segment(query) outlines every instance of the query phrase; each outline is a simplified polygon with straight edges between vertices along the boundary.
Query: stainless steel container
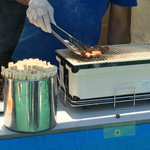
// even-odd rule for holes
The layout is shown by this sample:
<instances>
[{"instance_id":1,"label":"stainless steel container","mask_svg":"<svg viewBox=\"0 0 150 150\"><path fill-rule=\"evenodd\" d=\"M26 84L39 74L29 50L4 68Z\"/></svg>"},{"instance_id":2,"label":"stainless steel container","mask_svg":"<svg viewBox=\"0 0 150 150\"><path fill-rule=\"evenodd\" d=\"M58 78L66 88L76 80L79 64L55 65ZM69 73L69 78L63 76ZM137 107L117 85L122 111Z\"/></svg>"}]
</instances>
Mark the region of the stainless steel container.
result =
<instances>
[{"instance_id":1,"label":"stainless steel container","mask_svg":"<svg viewBox=\"0 0 150 150\"><path fill-rule=\"evenodd\" d=\"M56 124L57 101L57 75L53 76L53 77L41 80L36 81L29 81L17 80L11 79L4 77L4 86L3 90L4 104L4 122L5 126L12 130L16 131L25 132L36 132L49 129L55 126Z\"/></svg>"}]
</instances>

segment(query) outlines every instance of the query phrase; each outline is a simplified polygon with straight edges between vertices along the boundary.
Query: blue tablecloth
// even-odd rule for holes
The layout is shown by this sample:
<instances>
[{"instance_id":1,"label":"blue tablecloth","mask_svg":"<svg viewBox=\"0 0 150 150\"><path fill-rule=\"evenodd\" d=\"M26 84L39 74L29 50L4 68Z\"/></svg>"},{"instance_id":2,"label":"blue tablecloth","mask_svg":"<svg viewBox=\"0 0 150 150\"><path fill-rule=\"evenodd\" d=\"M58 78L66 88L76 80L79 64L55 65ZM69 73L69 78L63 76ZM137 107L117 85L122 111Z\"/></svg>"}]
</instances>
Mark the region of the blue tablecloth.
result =
<instances>
[{"instance_id":1,"label":"blue tablecloth","mask_svg":"<svg viewBox=\"0 0 150 150\"><path fill-rule=\"evenodd\" d=\"M14 139L0 140L0 150L52 150L150 150L150 124L141 124L135 126L135 134L128 136L108 137L104 137L104 129L100 129L86 130L81 131L69 132L54 134L45 135L28 137Z\"/></svg>"}]
</instances>

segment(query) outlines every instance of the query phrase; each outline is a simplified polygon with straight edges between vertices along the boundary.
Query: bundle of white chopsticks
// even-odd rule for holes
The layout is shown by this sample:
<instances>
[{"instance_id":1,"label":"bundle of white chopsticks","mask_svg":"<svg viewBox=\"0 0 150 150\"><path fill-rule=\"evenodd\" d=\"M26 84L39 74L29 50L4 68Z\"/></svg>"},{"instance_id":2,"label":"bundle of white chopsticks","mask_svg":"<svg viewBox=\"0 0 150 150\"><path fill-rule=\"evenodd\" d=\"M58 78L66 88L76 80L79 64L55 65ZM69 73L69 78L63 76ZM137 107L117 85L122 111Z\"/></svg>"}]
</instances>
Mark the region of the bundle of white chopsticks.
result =
<instances>
[{"instance_id":1,"label":"bundle of white chopsticks","mask_svg":"<svg viewBox=\"0 0 150 150\"><path fill-rule=\"evenodd\" d=\"M5 77L12 79L21 80L38 80L45 79L51 77L52 77L57 74L57 67L51 64L50 63L50 62L43 61L38 59L34 59L30 58L31 59L25 59L21 61L17 61L16 63L11 62L8 64L8 68L1 66L1 74Z\"/></svg>"}]
</instances>

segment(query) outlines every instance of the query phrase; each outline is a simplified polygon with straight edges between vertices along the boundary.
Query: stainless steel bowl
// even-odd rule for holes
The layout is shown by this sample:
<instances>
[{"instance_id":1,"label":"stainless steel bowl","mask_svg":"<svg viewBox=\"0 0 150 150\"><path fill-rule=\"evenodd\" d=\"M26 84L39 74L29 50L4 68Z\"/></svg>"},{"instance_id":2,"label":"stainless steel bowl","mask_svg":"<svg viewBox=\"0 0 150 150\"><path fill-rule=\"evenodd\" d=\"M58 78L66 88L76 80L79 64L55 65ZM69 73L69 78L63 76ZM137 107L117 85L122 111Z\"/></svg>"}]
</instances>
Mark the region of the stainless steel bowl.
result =
<instances>
[{"instance_id":1,"label":"stainless steel bowl","mask_svg":"<svg viewBox=\"0 0 150 150\"><path fill-rule=\"evenodd\" d=\"M11 79L4 77L4 86L3 90L4 106L4 122L5 126L12 130L16 131L25 132L36 132L49 129L55 126L56 124L57 101L57 75L54 76L46 79L40 80L29 81L17 80Z\"/></svg>"}]
</instances>

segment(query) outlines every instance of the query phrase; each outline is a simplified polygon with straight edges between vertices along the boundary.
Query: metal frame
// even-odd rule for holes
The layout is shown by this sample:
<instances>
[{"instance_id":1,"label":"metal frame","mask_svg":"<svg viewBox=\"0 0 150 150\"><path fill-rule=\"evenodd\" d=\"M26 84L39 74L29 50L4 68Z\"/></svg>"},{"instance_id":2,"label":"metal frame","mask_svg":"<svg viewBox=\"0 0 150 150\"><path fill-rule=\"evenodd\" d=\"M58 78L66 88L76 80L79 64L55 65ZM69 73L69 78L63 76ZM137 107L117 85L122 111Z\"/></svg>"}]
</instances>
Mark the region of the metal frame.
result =
<instances>
[{"instance_id":1,"label":"metal frame","mask_svg":"<svg viewBox=\"0 0 150 150\"><path fill-rule=\"evenodd\" d=\"M127 87L123 88L118 88L114 89L114 110L116 107L117 96L118 98L117 94L117 90L118 91L131 90L129 89L133 90L133 107L135 107L135 87Z\"/></svg>"},{"instance_id":2,"label":"metal frame","mask_svg":"<svg viewBox=\"0 0 150 150\"><path fill-rule=\"evenodd\" d=\"M134 87L132 87L134 90L133 94L127 95L122 95L116 96L118 100L117 99L117 103L116 102L114 96L110 97L96 98L87 99L81 100L83 99L76 101L71 99L69 95L68 95L63 91L59 89L59 95L61 95L61 98L60 99L62 103L63 103L65 107L67 103L72 107L76 107L91 106L98 105L113 104L113 105L116 110L116 106L115 106L118 103L124 103L133 102L133 107L131 108L134 108L136 103L136 102L141 101L150 100L150 92L148 93L135 93L135 91ZM127 108L126 106L125 108Z\"/></svg>"}]
</instances>

